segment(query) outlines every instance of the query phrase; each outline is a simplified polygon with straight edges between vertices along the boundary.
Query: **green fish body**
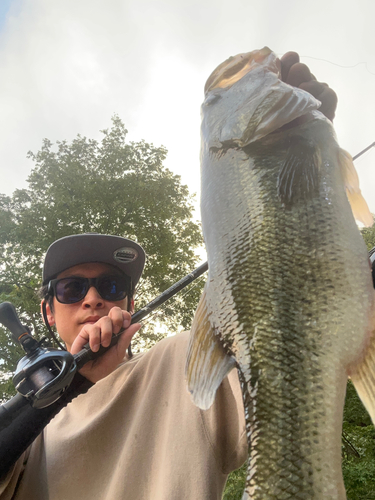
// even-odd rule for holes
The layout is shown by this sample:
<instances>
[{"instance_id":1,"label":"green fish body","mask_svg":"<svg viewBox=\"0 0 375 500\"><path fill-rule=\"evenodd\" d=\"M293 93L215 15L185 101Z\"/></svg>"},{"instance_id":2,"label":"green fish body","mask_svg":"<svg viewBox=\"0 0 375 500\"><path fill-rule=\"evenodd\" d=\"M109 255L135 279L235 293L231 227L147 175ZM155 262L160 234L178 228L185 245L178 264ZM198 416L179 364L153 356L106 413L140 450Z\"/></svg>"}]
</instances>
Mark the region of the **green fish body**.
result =
<instances>
[{"instance_id":1,"label":"green fish body","mask_svg":"<svg viewBox=\"0 0 375 500\"><path fill-rule=\"evenodd\" d=\"M261 500L312 499L342 500L346 499L341 470L341 442L342 418L347 378L351 376L373 419L375 398L368 381L375 377L375 343L372 339L374 293L365 245L356 225L353 213L365 223L372 224L372 218L360 193L351 157L339 148L332 125L317 109L320 104L311 95L280 82L278 60L270 50L264 49L232 58L219 66L207 82L205 102L202 107L202 187L201 202L202 224L209 264L209 277L193 323L186 369L189 389L196 404L204 409L210 407L223 377L236 365L242 386L249 446L248 474L243 499Z\"/></svg>"}]
</instances>

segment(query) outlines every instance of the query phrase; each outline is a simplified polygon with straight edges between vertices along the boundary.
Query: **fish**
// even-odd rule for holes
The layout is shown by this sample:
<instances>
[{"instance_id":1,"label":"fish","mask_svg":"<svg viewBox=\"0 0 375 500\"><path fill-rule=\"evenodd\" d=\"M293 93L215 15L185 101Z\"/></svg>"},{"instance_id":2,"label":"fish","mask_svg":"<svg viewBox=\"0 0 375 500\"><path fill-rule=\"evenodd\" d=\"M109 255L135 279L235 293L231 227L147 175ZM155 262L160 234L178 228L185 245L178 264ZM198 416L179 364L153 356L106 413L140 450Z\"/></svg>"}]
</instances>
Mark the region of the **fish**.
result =
<instances>
[{"instance_id":1,"label":"fish","mask_svg":"<svg viewBox=\"0 0 375 500\"><path fill-rule=\"evenodd\" d=\"M310 94L281 81L280 61L269 48L265 48L231 57L218 66L207 80L202 108L201 142L201 219L209 266L208 278L193 320L186 362L187 385L194 403L203 410L209 408L223 379L232 369L237 368L242 389L248 444L248 467L243 500L280 500L295 499L344 500L346 496L341 469L341 434L347 378L351 378L373 421L375 417L375 369L374 292L366 247L355 220L371 226L373 219L361 192L351 156L339 147L332 123L319 110L321 103Z\"/></svg>"}]
</instances>

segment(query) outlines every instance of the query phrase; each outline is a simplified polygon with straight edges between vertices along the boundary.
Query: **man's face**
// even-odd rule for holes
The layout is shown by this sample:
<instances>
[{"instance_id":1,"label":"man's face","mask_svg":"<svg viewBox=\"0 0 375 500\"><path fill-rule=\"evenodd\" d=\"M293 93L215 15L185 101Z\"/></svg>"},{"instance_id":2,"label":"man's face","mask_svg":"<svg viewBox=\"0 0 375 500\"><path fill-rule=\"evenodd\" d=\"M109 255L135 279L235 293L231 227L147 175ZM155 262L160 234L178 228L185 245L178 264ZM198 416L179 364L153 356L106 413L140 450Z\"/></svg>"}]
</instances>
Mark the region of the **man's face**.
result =
<instances>
[{"instance_id":1,"label":"man's face","mask_svg":"<svg viewBox=\"0 0 375 500\"><path fill-rule=\"evenodd\" d=\"M47 303L47 317L51 326L55 325L60 336L65 343L68 351L70 351L71 346L80 331L86 323L94 323L104 316L107 316L110 309L116 306L127 311L128 298L112 302L104 300L99 294L95 287L91 287L84 298L79 302L72 304L63 304L57 301L55 296L53 300L53 313ZM106 275L113 275L114 271L112 267L106 264L96 263L88 263L75 266L61 273L57 277L58 279L72 276L77 277L94 278Z\"/></svg>"}]
</instances>

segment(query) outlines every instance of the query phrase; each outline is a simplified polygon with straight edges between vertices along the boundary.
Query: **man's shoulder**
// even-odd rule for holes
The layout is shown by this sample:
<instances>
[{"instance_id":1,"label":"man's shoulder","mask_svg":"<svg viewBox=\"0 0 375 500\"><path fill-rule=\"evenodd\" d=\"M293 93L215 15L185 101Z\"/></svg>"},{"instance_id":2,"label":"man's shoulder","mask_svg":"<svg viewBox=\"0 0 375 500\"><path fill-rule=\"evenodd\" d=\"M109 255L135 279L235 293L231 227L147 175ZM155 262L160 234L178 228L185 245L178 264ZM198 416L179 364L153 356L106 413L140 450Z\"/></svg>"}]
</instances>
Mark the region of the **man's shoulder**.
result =
<instances>
[{"instance_id":1,"label":"man's shoulder","mask_svg":"<svg viewBox=\"0 0 375 500\"><path fill-rule=\"evenodd\" d=\"M131 370L140 364L142 366L147 363L151 362L153 363L157 360L163 360L165 361L169 358L174 358L185 359L190 335L190 331L184 331L177 334L166 337L159 341L147 350L134 354L132 358L124 361L120 366L127 370Z\"/></svg>"},{"instance_id":2,"label":"man's shoulder","mask_svg":"<svg viewBox=\"0 0 375 500\"><path fill-rule=\"evenodd\" d=\"M190 332L188 331L183 331L174 335L168 336L163 339L153 346L152 349L158 348L162 349L175 348L182 348L188 344L190 336Z\"/></svg>"},{"instance_id":3,"label":"man's shoulder","mask_svg":"<svg viewBox=\"0 0 375 500\"><path fill-rule=\"evenodd\" d=\"M185 358L187 351L189 341L190 333L189 331L185 331L166 337L158 342L148 351L147 351L146 355L153 358L162 356L167 357L173 356L174 357Z\"/></svg>"}]
</instances>

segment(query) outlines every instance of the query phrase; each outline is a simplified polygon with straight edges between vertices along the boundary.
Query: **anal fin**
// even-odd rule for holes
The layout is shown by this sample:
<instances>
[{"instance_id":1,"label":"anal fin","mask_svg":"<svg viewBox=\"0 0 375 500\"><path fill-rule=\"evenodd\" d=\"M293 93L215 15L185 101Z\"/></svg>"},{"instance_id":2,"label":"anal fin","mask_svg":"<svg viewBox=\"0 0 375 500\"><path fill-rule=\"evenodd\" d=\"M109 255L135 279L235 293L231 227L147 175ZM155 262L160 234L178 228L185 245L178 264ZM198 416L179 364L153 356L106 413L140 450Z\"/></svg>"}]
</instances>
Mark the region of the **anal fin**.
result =
<instances>
[{"instance_id":1,"label":"anal fin","mask_svg":"<svg viewBox=\"0 0 375 500\"><path fill-rule=\"evenodd\" d=\"M206 304L206 293L204 291L200 300L192 325L186 363L186 376L189 390L192 396L194 402L200 409L207 409L212 405L217 390L225 376L229 373L236 364L235 359L226 353L220 343L211 326L208 315Z\"/></svg>"}]
</instances>

